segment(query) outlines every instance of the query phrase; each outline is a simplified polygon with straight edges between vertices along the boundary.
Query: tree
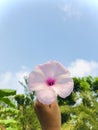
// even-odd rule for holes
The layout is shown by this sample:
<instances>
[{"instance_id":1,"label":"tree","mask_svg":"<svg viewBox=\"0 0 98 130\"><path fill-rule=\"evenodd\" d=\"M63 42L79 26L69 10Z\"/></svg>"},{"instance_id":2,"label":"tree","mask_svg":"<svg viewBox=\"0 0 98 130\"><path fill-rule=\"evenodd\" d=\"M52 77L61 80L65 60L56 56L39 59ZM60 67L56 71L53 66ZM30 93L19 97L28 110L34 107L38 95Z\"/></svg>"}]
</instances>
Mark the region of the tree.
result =
<instances>
[{"instance_id":1,"label":"tree","mask_svg":"<svg viewBox=\"0 0 98 130\"><path fill-rule=\"evenodd\" d=\"M62 115L62 130L66 129L67 130L97 130L98 122L98 103L97 99L98 91L98 78L84 77L82 78L73 78L74 80L74 89L71 95L65 99L58 98L59 102L61 102L60 107Z\"/></svg>"},{"instance_id":2,"label":"tree","mask_svg":"<svg viewBox=\"0 0 98 130\"><path fill-rule=\"evenodd\" d=\"M72 93L65 99L58 97L58 103L60 107L62 119L62 130L97 130L98 124L98 77L93 78L90 76L86 77L78 78L73 78L74 82L74 89ZM3 125L6 129L7 130L41 130L39 122L34 111L34 101L35 97L34 93L29 92L28 89L28 80L27 78L23 79L25 80L24 84L20 82L21 84L25 89L25 92L27 93L21 94L16 94L13 90L12 92L10 91L5 94L6 91L0 91L2 96L1 95L1 99L6 97L7 99L8 97L8 101L6 103L4 100L0 101L0 116L1 114L0 121L1 125ZM9 120L6 119L9 118ZM9 102L10 100L10 104Z\"/></svg>"},{"instance_id":3,"label":"tree","mask_svg":"<svg viewBox=\"0 0 98 130\"><path fill-rule=\"evenodd\" d=\"M12 100L14 95L16 94L16 91L15 90L5 89L0 89L0 123L1 125L6 127L7 130L9 130L14 129L14 130L18 128L19 121L18 123L16 120L18 116L18 112L20 112L16 109L16 105L14 101Z\"/></svg>"}]
</instances>

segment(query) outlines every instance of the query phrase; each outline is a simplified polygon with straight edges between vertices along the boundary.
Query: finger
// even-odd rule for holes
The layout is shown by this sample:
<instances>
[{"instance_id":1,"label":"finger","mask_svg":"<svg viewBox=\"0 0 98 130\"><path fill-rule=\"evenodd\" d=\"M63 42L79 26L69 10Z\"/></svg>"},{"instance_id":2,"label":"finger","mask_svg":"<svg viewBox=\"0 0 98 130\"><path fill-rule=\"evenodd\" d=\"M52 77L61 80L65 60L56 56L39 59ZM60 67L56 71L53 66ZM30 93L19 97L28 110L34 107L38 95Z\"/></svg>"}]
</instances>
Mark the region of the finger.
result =
<instances>
[{"instance_id":1,"label":"finger","mask_svg":"<svg viewBox=\"0 0 98 130\"><path fill-rule=\"evenodd\" d=\"M49 109L58 107L58 105L57 101L55 101L51 104L48 104L50 105L40 103L39 100L36 100L35 105L34 103L34 107L38 108L39 109Z\"/></svg>"},{"instance_id":2,"label":"finger","mask_svg":"<svg viewBox=\"0 0 98 130\"><path fill-rule=\"evenodd\" d=\"M38 101L40 100L36 100L34 104L34 109L45 110L49 109L49 105L43 104Z\"/></svg>"},{"instance_id":3,"label":"finger","mask_svg":"<svg viewBox=\"0 0 98 130\"><path fill-rule=\"evenodd\" d=\"M58 108L59 108L57 101L53 102L51 105L51 109L54 110Z\"/></svg>"}]
</instances>

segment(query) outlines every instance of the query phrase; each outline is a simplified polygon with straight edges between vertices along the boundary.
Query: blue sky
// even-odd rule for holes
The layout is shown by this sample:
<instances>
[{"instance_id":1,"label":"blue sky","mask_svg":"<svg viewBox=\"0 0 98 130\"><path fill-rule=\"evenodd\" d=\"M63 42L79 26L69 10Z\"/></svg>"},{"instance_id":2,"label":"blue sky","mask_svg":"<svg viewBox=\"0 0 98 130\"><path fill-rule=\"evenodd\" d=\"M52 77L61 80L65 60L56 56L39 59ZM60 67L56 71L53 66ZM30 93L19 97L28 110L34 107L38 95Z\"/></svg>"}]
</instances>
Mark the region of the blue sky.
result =
<instances>
[{"instance_id":1,"label":"blue sky","mask_svg":"<svg viewBox=\"0 0 98 130\"><path fill-rule=\"evenodd\" d=\"M0 0L0 60L1 58L0 67L0 86L5 87L14 85L18 85L16 80L20 77L25 73L29 73L37 64L43 63L49 60L58 60L67 67L68 67L74 76L84 76L90 74L96 76L98 73L98 58L97 54L98 42L98 0L73 0L58 0L8 0Z\"/></svg>"}]
</instances>

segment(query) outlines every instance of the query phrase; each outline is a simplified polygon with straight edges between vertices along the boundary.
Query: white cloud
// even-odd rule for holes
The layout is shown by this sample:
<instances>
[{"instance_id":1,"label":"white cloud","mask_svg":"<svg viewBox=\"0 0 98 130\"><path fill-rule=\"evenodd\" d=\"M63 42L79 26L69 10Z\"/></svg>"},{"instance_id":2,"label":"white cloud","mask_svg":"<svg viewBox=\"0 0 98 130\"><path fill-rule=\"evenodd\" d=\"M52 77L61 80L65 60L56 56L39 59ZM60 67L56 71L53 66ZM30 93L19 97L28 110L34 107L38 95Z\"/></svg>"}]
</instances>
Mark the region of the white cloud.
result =
<instances>
[{"instance_id":1,"label":"white cloud","mask_svg":"<svg viewBox=\"0 0 98 130\"><path fill-rule=\"evenodd\" d=\"M98 62L94 61L89 61L81 59L77 59L77 60L72 62L69 66L68 68L71 73L72 76L75 77L73 76L77 77L81 77L90 75L93 76L98 76Z\"/></svg>"},{"instance_id":2,"label":"white cloud","mask_svg":"<svg viewBox=\"0 0 98 130\"><path fill-rule=\"evenodd\" d=\"M84 4L92 6L98 7L98 0L78 0L76 1L81 3L79 4Z\"/></svg>"},{"instance_id":3,"label":"white cloud","mask_svg":"<svg viewBox=\"0 0 98 130\"><path fill-rule=\"evenodd\" d=\"M19 81L24 82L24 76L28 76L29 71L25 68L26 69L22 68L21 70L15 73L11 72L7 72L3 73L0 74L0 88L3 89L13 89L17 90L17 93L23 93L24 91L23 85L22 87L19 82Z\"/></svg>"},{"instance_id":4,"label":"white cloud","mask_svg":"<svg viewBox=\"0 0 98 130\"><path fill-rule=\"evenodd\" d=\"M5 89L3 88L9 89L13 89L17 90L17 93L23 93L24 91L23 85L22 87L18 81L20 81L24 82L24 76L28 76L29 72L29 69L27 67L23 66L22 66L21 70L15 73L11 72L7 72L3 73L0 74L0 88ZM68 67L67 67L68 69L71 73L72 77L81 77L90 75L93 76L98 76L98 62L94 61L89 61L81 59L78 59L70 63Z\"/></svg>"},{"instance_id":5,"label":"white cloud","mask_svg":"<svg viewBox=\"0 0 98 130\"><path fill-rule=\"evenodd\" d=\"M74 5L70 3L66 3L63 7L62 9L64 13L65 19L70 18L74 18L72 17L76 18L80 18L81 14L80 10L79 10L78 6Z\"/></svg>"}]
</instances>

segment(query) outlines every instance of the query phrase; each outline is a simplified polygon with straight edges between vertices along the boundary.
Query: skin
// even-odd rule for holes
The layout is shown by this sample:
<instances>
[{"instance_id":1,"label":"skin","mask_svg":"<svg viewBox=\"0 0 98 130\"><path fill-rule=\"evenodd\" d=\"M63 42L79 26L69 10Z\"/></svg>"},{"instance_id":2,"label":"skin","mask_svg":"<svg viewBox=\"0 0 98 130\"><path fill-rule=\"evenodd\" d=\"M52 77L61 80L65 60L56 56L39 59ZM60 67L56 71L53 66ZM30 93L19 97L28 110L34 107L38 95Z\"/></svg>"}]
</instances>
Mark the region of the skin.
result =
<instances>
[{"instance_id":1,"label":"skin","mask_svg":"<svg viewBox=\"0 0 98 130\"><path fill-rule=\"evenodd\" d=\"M4 127L0 125L0 130L5 130L5 128Z\"/></svg>"},{"instance_id":2,"label":"skin","mask_svg":"<svg viewBox=\"0 0 98 130\"><path fill-rule=\"evenodd\" d=\"M37 116L41 125L42 129L43 130L60 130L61 128L61 114L59 108L59 107L56 101L49 105L47 105L40 103L37 99L34 105L34 108Z\"/></svg>"}]
</instances>

